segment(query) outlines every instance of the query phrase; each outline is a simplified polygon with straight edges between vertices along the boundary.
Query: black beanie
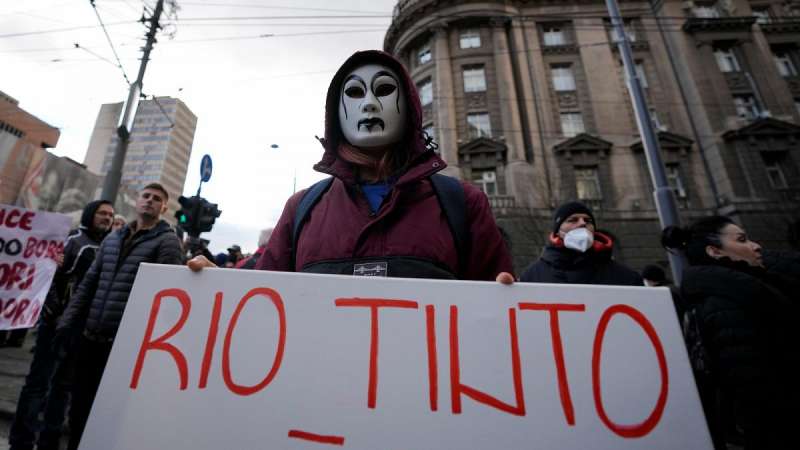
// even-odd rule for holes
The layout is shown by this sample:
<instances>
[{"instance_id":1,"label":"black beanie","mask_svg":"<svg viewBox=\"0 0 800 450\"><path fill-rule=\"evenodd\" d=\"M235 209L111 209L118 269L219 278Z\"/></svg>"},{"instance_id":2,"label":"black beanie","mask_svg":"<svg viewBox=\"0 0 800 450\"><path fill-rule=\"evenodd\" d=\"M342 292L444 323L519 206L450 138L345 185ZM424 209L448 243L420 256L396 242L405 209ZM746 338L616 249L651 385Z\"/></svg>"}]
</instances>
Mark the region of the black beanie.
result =
<instances>
[{"instance_id":1,"label":"black beanie","mask_svg":"<svg viewBox=\"0 0 800 450\"><path fill-rule=\"evenodd\" d=\"M590 208L581 202L574 201L563 204L557 208L553 216L553 233L558 233L559 230L562 223L570 216L577 213L583 213L589 215L592 223L596 226L596 222L593 214Z\"/></svg>"}]
</instances>

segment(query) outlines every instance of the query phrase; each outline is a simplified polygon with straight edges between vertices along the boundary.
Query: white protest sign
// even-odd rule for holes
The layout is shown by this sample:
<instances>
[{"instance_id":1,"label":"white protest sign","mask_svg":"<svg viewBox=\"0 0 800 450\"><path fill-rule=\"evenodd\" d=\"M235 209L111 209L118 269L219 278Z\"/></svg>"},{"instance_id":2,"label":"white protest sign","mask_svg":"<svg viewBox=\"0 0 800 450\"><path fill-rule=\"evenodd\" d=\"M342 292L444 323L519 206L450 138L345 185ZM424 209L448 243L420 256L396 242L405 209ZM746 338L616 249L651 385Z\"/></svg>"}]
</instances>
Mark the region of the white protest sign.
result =
<instances>
[{"instance_id":1,"label":"white protest sign","mask_svg":"<svg viewBox=\"0 0 800 450\"><path fill-rule=\"evenodd\" d=\"M57 267L53 257L58 253L63 251L64 241L69 231L71 219L65 215L40 211L35 211L13 206L0 204L0 330L33 327L36 323Z\"/></svg>"},{"instance_id":2,"label":"white protest sign","mask_svg":"<svg viewBox=\"0 0 800 450\"><path fill-rule=\"evenodd\" d=\"M215 450L348 448L424 450L439 449L712 449L668 289L656 288L485 283L355 277L215 269L196 274L183 267L146 265L140 269L80 446L82 450L136 449Z\"/></svg>"}]
</instances>

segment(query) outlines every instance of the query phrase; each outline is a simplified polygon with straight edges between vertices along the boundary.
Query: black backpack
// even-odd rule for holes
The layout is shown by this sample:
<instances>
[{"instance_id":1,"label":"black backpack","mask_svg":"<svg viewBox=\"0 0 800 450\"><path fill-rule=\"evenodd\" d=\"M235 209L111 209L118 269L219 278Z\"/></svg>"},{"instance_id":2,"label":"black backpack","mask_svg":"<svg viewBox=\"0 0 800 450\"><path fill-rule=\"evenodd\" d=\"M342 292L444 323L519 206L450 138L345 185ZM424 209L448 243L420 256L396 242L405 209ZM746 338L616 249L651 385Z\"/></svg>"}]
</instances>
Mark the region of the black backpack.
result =
<instances>
[{"instance_id":1,"label":"black backpack","mask_svg":"<svg viewBox=\"0 0 800 450\"><path fill-rule=\"evenodd\" d=\"M467 248L469 233L467 221L466 199L463 187L458 179L440 174L434 174L429 177L441 208L444 213L455 243L458 257L458 270L463 271L466 266ZM291 267L295 268L297 243L303 226L311 210L333 183L333 177L329 177L316 183L309 188L303 196L296 211L293 224L291 255Z\"/></svg>"}]
</instances>

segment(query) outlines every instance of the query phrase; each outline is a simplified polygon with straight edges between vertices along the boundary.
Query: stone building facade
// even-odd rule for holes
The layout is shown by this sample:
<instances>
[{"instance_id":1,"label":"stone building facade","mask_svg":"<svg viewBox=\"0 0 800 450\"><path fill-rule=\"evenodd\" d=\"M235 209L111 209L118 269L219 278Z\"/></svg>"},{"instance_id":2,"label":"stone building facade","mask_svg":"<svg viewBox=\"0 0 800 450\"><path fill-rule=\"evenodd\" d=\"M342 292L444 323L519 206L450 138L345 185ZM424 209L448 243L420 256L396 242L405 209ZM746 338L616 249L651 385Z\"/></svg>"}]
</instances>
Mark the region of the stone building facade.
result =
<instances>
[{"instance_id":1,"label":"stone building facade","mask_svg":"<svg viewBox=\"0 0 800 450\"><path fill-rule=\"evenodd\" d=\"M598 225L616 238L616 258L636 269L654 261L666 266L667 257L659 244L660 227L652 194L651 182L616 43L619 38L611 29L604 0L519 0L511 1L399 0L383 48L404 60L417 84L424 107L424 129L435 138L451 174L473 181L488 194L498 221L511 237L518 272L541 252L553 207L576 197L595 207ZM632 46L638 79L642 82L668 176L685 223L700 216L718 213L732 216L769 249L798 249L800 241L800 2L779 0L736 0L702 1L620 1L628 39Z\"/></svg>"}]
</instances>

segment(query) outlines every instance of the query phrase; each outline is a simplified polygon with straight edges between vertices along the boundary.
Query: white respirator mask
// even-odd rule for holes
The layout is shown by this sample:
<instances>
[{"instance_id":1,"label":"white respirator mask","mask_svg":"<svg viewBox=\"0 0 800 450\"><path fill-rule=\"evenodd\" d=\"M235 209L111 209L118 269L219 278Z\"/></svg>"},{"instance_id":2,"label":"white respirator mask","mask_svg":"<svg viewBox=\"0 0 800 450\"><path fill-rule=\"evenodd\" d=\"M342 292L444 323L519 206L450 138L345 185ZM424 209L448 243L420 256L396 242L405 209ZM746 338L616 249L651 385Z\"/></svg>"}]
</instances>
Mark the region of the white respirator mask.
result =
<instances>
[{"instance_id":1,"label":"white respirator mask","mask_svg":"<svg viewBox=\"0 0 800 450\"><path fill-rule=\"evenodd\" d=\"M567 232L563 239L564 246L582 253L586 252L592 245L594 241L593 237L593 233L586 228L577 228Z\"/></svg>"}]
</instances>

